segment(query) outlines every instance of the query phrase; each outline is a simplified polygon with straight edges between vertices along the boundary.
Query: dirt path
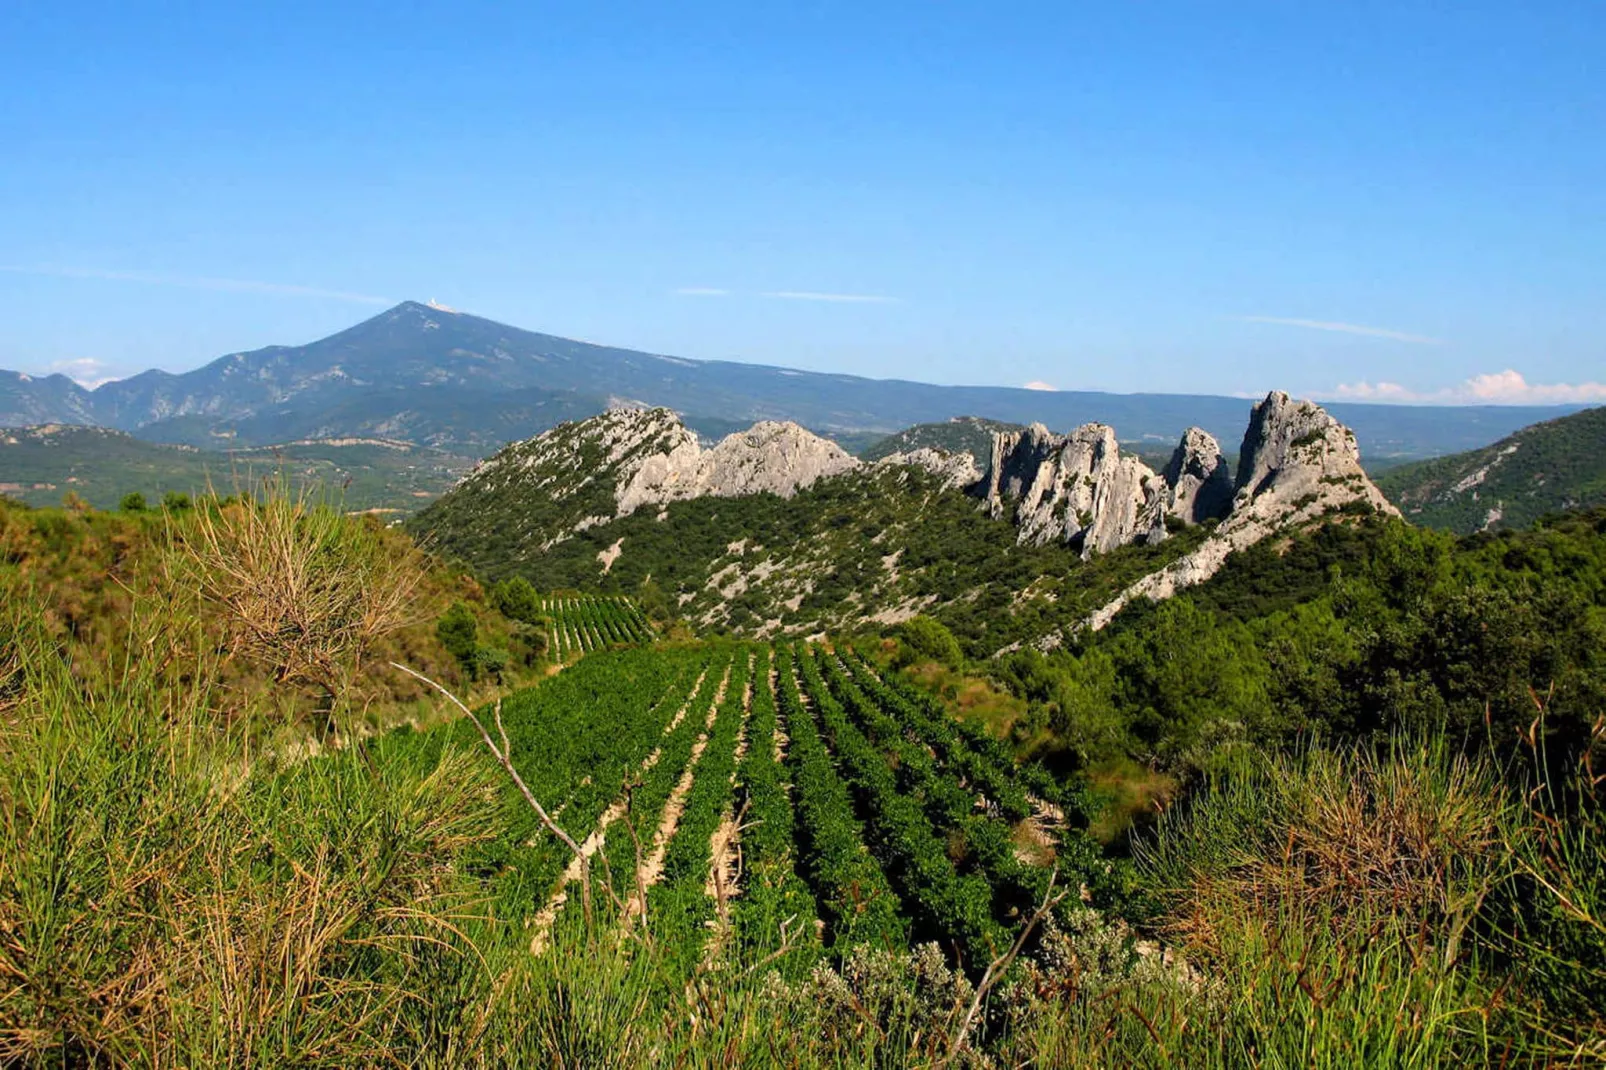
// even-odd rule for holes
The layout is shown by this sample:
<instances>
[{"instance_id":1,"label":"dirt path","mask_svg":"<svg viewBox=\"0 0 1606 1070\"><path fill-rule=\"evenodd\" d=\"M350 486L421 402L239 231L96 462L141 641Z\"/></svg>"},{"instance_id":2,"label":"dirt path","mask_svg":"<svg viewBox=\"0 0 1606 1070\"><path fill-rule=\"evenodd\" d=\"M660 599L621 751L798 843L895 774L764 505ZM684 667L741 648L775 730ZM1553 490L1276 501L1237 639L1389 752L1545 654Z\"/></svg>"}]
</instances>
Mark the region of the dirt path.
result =
<instances>
[{"instance_id":1,"label":"dirt path","mask_svg":"<svg viewBox=\"0 0 1606 1070\"><path fill-rule=\"evenodd\" d=\"M722 947L730 927L728 901L740 894L740 814L728 806L720 823L710 837L710 867L704 890L706 895L716 902L716 918L711 924L714 932L705 954L705 960L712 960ZM748 751L748 726L754 694L753 671L756 664L756 655L750 655L747 686L744 692L742 722L738 732L729 783L734 786L739 768Z\"/></svg>"},{"instance_id":2,"label":"dirt path","mask_svg":"<svg viewBox=\"0 0 1606 1070\"><path fill-rule=\"evenodd\" d=\"M694 780L697 766L706 747L729 683L732 668L728 667L712 700L701 732L694 743L684 771L666 800L650 851L641 863L636 892L626 903L626 920L639 915L647 892L661 877L666 853L684 811L685 801Z\"/></svg>"},{"instance_id":3,"label":"dirt path","mask_svg":"<svg viewBox=\"0 0 1606 1070\"><path fill-rule=\"evenodd\" d=\"M549 944L551 927L568 899L568 887L582 877L583 863L588 863L603 846L608 828L624 816L628 807L628 797L622 792L601 815L594 830L580 843L581 857L572 857L565 869L557 889L544 907L526 925L533 930L530 947L531 955L540 955ZM681 724L709 671L705 667L674 717L662 733L663 738L668 736ZM660 759L663 748L660 744L638 767L635 776L640 776L651 770Z\"/></svg>"},{"instance_id":4,"label":"dirt path","mask_svg":"<svg viewBox=\"0 0 1606 1070\"><path fill-rule=\"evenodd\" d=\"M773 737L773 756L776 764L783 764L790 741L784 725L781 720L777 696L779 676L775 663L774 650L771 646L766 675L771 695L777 706L776 724Z\"/></svg>"},{"instance_id":5,"label":"dirt path","mask_svg":"<svg viewBox=\"0 0 1606 1070\"><path fill-rule=\"evenodd\" d=\"M1060 807L1028 793L1028 802L1033 812L1017 826L1014 838L1014 853L1019 862L1034 865L1050 865L1054 862L1060 830L1065 826L1064 812Z\"/></svg>"}]
</instances>

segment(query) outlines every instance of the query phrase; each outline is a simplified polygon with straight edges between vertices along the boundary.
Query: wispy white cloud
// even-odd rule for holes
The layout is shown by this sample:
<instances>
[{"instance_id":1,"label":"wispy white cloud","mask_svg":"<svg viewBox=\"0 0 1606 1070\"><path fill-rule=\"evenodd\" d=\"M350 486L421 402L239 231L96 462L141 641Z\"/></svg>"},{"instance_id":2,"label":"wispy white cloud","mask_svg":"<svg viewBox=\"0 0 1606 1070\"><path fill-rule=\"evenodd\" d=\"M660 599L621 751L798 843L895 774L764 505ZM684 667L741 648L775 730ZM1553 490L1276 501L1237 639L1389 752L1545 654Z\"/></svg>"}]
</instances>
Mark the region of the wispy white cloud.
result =
<instances>
[{"instance_id":1,"label":"wispy white cloud","mask_svg":"<svg viewBox=\"0 0 1606 1070\"><path fill-rule=\"evenodd\" d=\"M1058 388L1052 384L1039 380L1033 380L1023 384L1023 388L1027 390L1051 392L1057 392Z\"/></svg>"},{"instance_id":2,"label":"wispy white cloud","mask_svg":"<svg viewBox=\"0 0 1606 1070\"><path fill-rule=\"evenodd\" d=\"M282 296L320 298L368 305L389 305L395 303L392 299L373 295L308 286L251 280L177 275L158 273L53 265L0 265L0 272L45 277L107 280L227 292L261 293Z\"/></svg>"},{"instance_id":3,"label":"wispy white cloud","mask_svg":"<svg viewBox=\"0 0 1606 1070\"><path fill-rule=\"evenodd\" d=\"M699 287L682 287L672 291L673 295L696 297L721 297L730 296L731 291L721 288Z\"/></svg>"},{"instance_id":4,"label":"wispy white cloud","mask_svg":"<svg viewBox=\"0 0 1606 1070\"><path fill-rule=\"evenodd\" d=\"M1385 381L1340 384L1327 395L1333 399L1391 402L1442 404L1525 404L1529 405L1606 403L1606 383L1590 382L1575 384L1531 384L1517 371L1508 369L1503 372L1480 374L1454 386L1432 391L1414 391L1397 383Z\"/></svg>"},{"instance_id":5,"label":"wispy white cloud","mask_svg":"<svg viewBox=\"0 0 1606 1070\"><path fill-rule=\"evenodd\" d=\"M1233 318L1241 322L1256 323L1298 327L1322 331L1343 333L1380 338L1414 344L1433 345L1444 344L1442 339L1388 329L1339 322L1268 316L1238 316Z\"/></svg>"},{"instance_id":6,"label":"wispy white cloud","mask_svg":"<svg viewBox=\"0 0 1606 1070\"><path fill-rule=\"evenodd\" d=\"M851 303L896 303L899 299L881 295L831 293L804 291L769 291L759 295L767 298L822 302Z\"/></svg>"},{"instance_id":7,"label":"wispy white cloud","mask_svg":"<svg viewBox=\"0 0 1606 1070\"><path fill-rule=\"evenodd\" d=\"M111 373L112 369L104 362L94 358L77 358L55 361L49 365L50 372L64 374L82 386L91 389L112 381L120 377Z\"/></svg>"}]
</instances>

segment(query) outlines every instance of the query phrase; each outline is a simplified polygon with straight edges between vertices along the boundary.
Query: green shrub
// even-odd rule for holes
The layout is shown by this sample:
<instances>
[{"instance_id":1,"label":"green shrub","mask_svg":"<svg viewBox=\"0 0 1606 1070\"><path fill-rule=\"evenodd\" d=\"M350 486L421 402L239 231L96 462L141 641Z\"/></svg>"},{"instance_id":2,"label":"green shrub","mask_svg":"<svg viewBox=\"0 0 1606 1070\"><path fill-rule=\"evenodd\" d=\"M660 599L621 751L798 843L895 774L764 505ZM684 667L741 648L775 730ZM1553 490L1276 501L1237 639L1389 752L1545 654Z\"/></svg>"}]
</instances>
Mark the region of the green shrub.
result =
<instances>
[{"instance_id":1,"label":"green shrub","mask_svg":"<svg viewBox=\"0 0 1606 1070\"><path fill-rule=\"evenodd\" d=\"M934 661L951 668L958 668L963 662L963 654L958 641L951 631L940 622L930 617L921 615L914 617L898 626L896 633L900 641L899 661L904 665L925 661Z\"/></svg>"},{"instance_id":2,"label":"green shrub","mask_svg":"<svg viewBox=\"0 0 1606 1070\"><path fill-rule=\"evenodd\" d=\"M539 600L533 585L522 577L513 577L495 584L491 591L492 603L502 614L510 619L527 624L536 624L540 621Z\"/></svg>"},{"instance_id":3,"label":"green shrub","mask_svg":"<svg viewBox=\"0 0 1606 1070\"><path fill-rule=\"evenodd\" d=\"M448 652L459 661L464 670L472 674L476 655L478 626L475 616L468 606L461 601L455 601L438 622L436 628L437 637Z\"/></svg>"}]
</instances>

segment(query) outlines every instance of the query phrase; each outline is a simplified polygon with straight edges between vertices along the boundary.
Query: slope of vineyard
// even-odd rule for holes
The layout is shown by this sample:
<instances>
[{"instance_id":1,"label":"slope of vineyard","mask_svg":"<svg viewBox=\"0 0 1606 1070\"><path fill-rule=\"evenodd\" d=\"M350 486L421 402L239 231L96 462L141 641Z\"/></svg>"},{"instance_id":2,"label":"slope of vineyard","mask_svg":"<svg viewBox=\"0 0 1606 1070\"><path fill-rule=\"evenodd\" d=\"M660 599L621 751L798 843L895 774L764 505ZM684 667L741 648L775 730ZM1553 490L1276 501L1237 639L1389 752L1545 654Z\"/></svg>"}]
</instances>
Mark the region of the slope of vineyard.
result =
<instances>
[{"instance_id":1,"label":"slope of vineyard","mask_svg":"<svg viewBox=\"0 0 1606 1070\"><path fill-rule=\"evenodd\" d=\"M856 655L815 645L711 644L604 651L580 660L553 679L506 701L500 711L516 769L588 859L593 908L627 929L644 925L687 974L712 955L730 955L737 963L778 962L789 971L861 944L894 947L932 940L969 966L985 962L1008 944L1048 885L1053 850L1028 862L1013 846L1040 793L1055 793L1053 780L1017 766L1007 753L930 707ZM561 841L543 829L511 786L505 791L506 834L482 850L482 864L499 878L498 912L532 929L532 948L544 950L551 932L581 924L581 864ZM472 744L473 728L465 722L385 740L398 754L433 755L448 741ZM578 614L625 609L621 601L570 599L547 604L588 644L593 625L580 626Z\"/></svg>"},{"instance_id":2,"label":"slope of vineyard","mask_svg":"<svg viewBox=\"0 0 1606 1070\"><path fill-rule=\"evenodd\" d=\"M541 598L537 607L548 622L549 648L557 661L619 645L638 645L649 642L655 637L655 629L641 610L631 599L621 596L567 595Z\"/></svg>"}]
</instances>

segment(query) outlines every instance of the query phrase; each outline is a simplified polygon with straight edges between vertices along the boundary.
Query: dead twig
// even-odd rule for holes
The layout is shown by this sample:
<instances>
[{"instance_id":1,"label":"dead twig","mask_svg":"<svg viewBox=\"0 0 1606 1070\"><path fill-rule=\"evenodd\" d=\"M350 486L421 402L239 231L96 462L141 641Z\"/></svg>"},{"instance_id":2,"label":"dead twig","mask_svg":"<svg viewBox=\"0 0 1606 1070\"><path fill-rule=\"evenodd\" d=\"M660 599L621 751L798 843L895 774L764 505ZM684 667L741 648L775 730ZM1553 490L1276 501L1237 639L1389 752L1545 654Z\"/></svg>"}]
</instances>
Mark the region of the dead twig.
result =
<instances>
[{"instance_id":1,"label":"dead twig","mask_svg":"<svg viewBox=\"0 0 1606 1070\"><path fill-rule=\"evenodd\" d=\"M438 682L407 666L391 661L393 667L411 676L439 692L458 708L473 723L485 745L514 783L529 806L533 809L544 826L573 852L580 866L583 907L588 927L593 920L591 898L589 860L578 843L554 821L536 798L511 761L509 749L500 749L478 716L454 694ZM496 723L503 740L507 739L500 717L500 701L496 709Z\"/></svg>"},{"instance_id":2,"label":"dead twig","mask_svg":"<svg viewBox=\"0 0 1606 1070\"><path fill-rule=\"evenodd\" d=\"M1020 953L1035 928L1050 911L1066 898L1069 890L1063 890L1056 894L1054 889L1057 878L1057 867L1051 874L1042 903L1023 927L1011 947L990 963L976 989L969 1007L951 1039L948 1053L936 1066L942 1070L952 1065L963 1049L970 1031L987 995Z\"/></svg>"}]
</instances>

